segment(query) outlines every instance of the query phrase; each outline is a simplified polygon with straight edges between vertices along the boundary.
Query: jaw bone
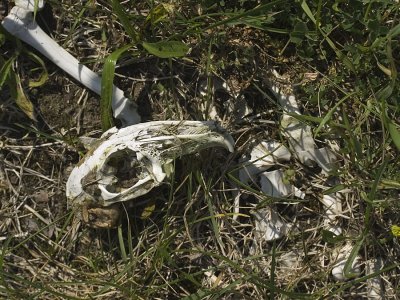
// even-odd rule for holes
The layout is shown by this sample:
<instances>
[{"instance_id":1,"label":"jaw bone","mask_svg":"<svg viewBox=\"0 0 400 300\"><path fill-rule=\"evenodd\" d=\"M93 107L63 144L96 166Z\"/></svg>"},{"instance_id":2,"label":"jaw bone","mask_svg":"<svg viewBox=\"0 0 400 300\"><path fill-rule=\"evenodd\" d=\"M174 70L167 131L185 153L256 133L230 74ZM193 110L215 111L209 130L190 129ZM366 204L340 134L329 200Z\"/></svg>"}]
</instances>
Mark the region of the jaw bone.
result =
<instances>
[{"instance_id":1,"label":"jaw bone","mask_svg":"<svg viewBox=\"0 0 400 300\"><path fill-rule=\"evenodd\" d=\"M101 77L86 67L79 63L77 59L70 54L58 44L41 29L33 18L34 4L34 0L20 0L15 2L16 6L12 8L8 16L4 18L2 25L9 33L17 37L37 50L83 85L100 95L101 93ZM114 86L112 97L112 106L114 117L120 120L123 126L135 124L140 122L140 117L137 112L137 108L136 103L125 97L123 91ZM44 7L44 1L38 1L38 10Z\"/></svg>"},{"instance_id":2,"label":"jaw bone","mask_svg":"<svg viewBox=\"0 0 400 300\"><path fill-rule=\"evenodd\" d=\"M206 121L160 121L133 125L119 129L113 128L104 133L94 150L89 151L79 164L73 169L67 182L66 190L69 203L75 207L109 207L116 203L131 200L147 193L152 189L160 184L172 174L174 159L184 155L194 153L206 148L221 146L233 152L233 138L214 122Z\"/></svg>"}]
</instances>

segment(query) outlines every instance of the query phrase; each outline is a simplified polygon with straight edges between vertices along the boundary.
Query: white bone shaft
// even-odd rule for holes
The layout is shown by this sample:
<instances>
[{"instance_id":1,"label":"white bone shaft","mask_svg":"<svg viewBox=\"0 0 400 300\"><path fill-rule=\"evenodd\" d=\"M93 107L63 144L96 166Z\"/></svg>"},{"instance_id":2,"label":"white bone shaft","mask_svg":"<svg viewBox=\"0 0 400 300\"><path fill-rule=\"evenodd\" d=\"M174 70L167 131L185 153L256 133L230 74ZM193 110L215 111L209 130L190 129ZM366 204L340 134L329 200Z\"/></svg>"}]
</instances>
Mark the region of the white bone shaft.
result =
<instances>
[{"instance_id":1,"label":"white bone shaft","mask_svg":"<svg viewBox=\"0 0 400 300\"><path fill-rule=\"evenodd\" d=\"M100 95L101 93L101 77L83 65L74 57L70 54L45 33L32 18L32 13L25 9L14 6L7 17L2 22L3 27L10 33L33 47L62 69L91 90ZM134 103L128 103L129 99L125 98L123 91L114 86L112 98L113 98L112 105L115 117L121 119L124 125L130 125L139 122L137 112L134 121L125 119L122 115L125 114L124 109L132 109L131 114L135 112L136 108Z\"/></svg>"}]
</instances>

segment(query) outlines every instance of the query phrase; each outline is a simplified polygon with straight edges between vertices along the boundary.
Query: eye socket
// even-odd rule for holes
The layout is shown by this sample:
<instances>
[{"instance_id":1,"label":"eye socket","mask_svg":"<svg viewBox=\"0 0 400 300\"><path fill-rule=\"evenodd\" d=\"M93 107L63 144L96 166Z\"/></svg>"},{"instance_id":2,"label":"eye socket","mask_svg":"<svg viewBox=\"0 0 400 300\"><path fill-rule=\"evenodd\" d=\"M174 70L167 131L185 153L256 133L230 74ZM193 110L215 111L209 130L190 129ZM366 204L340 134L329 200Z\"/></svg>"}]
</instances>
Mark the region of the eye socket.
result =
<instances>
[{"instance_id":1,"label":"eye socket","mask_svg":"<svg viewBox=\"0 0 400 300\"><path fill-rule=\"evenodd\" d=\"M111 154L107 159L104 169L108 175L113 176L113 182L107 186L107 190L114 192L118 192L122 190L130 187L137 183L139 180L143 170L141 164L138 162L137 157L135 152L129 149L122 149Z\"/></svg>"}]
</instances>

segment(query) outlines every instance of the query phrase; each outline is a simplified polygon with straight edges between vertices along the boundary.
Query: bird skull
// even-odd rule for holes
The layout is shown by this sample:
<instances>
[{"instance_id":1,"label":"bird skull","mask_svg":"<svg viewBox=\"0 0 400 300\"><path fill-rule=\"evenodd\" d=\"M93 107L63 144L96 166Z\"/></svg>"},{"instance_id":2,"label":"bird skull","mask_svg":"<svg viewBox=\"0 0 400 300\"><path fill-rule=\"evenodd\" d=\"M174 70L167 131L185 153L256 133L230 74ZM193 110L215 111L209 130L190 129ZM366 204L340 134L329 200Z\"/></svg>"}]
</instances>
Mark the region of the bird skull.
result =
<instances>
[{"instance_id":1,"label":"bird skull","mask_svg":"<svg viewBox=\"0 0 400 300\"><path fill-rule=\"evenodd\" d=\"M113 128L105 132L92 150L88 152L78 165L73 169L67 182L66 191L69 204L78 209L83 220L90 223L91 219L96 219L99 215L99 208L106 209L100 213L102 219L114 219L118 217L114 210L116 203L131 200L147 193L152 189L160 184L172 174L174 159L184 155L194 153L206 148L217 146L221 146L233 152L233 138L214 122L188 121L159 121L133 125L119 129ZM115 220L106 220L94 225L97 227L111 227L115 225Z\"/></svg>"}]
</instances>

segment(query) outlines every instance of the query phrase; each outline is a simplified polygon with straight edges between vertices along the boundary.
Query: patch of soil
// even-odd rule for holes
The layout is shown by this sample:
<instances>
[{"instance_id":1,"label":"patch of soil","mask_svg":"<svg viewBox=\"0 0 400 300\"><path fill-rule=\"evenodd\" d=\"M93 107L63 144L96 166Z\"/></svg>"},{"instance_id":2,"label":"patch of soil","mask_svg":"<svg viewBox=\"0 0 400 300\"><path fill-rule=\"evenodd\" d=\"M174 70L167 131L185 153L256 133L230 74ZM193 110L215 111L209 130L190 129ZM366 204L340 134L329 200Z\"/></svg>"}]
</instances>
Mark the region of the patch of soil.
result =
<instances>
[{"instance_id":1,"label":"patch of soil","mask_svg":"<svg viewBox=\"0 0 400 300\"><path fill-rule=\"evenodd\" d=\"M44 122L52 129L60 133L76 128L77 133L81 135L82 131L86 133L101 128L100 117L100 103L99 96L87 91L73 83L68 79L59 75L55 78L50 78L49 83L42 87L38 92L36 96L39 112Z\"/></svg>"}]
</instances>

